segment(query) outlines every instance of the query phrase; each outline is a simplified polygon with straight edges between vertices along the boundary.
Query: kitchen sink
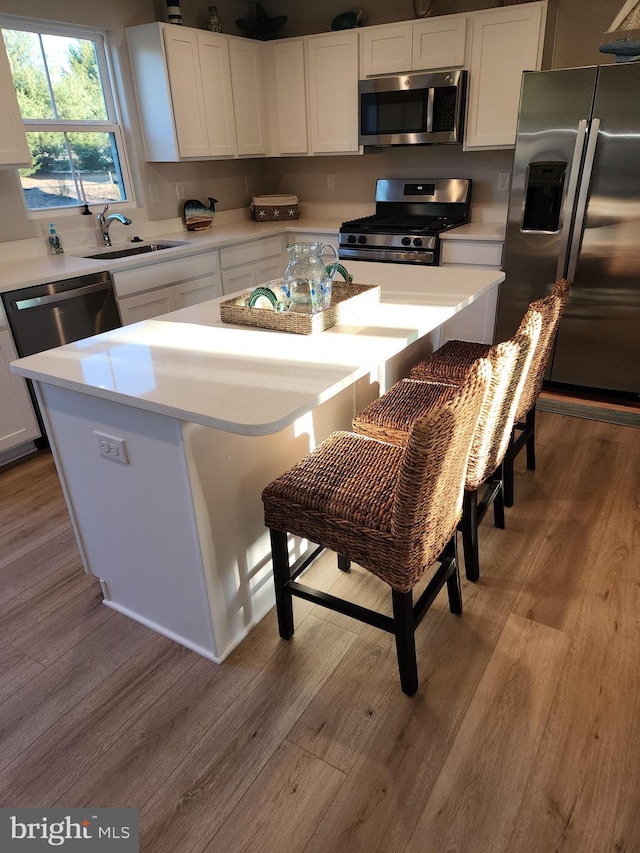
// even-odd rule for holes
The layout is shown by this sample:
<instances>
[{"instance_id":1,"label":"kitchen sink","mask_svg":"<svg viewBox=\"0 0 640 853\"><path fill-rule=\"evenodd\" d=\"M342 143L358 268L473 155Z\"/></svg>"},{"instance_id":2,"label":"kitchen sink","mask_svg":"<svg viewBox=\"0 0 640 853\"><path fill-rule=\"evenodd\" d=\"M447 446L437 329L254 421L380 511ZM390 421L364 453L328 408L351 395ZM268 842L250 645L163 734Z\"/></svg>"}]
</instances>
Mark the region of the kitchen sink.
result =
<instances>
[{"instance_id":1,"label":"kitchen sink","mask_svg":"<svg viewBox=\"0 0 640 853\"><path fill-rule=\"evenodd\" d=\"M128 246L124 248L95 252L97 253L83 255L84 258L102 260L115 259L149 253L176 247L189 245L188 241L170 241L166 242L143 243L141 244Z\"/></svg>"}]
</instances>

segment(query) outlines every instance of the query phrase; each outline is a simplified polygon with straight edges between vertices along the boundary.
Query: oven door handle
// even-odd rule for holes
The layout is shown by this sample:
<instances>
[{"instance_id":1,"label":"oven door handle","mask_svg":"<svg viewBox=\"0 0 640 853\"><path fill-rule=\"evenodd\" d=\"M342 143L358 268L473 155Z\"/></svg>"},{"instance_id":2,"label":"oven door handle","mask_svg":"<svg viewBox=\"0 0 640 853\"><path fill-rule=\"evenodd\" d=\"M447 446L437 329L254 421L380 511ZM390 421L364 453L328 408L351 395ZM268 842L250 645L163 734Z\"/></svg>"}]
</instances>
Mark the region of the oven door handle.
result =
<instances>
[{"instance_id":1,"label":"oven door handle","mask_svg":"<svg viewBox=\"0 0 640 853\"><path fill-rule=\"evenodd\" d=\"M112 286L111 282L107 282L75 288L59 293L19 300L12 303L17 311L58 303L69 299L81 297L97 292L110 290Z\"/></svg>"}]
</instances>

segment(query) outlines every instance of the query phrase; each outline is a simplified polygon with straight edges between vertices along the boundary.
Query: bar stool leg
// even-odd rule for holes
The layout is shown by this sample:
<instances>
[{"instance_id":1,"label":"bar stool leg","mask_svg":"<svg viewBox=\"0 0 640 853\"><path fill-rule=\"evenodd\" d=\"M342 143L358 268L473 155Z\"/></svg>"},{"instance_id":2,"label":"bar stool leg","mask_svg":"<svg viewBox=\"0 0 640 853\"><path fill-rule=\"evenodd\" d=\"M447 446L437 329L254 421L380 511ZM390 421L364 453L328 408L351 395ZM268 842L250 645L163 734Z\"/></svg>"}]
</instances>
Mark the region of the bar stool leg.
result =
<instances>
[{"instance_id":1,"label":"bar stool leg","mask_svg":"<svg viewBox=\"0 0 640 853\"><path fill-rule=\"evenodd\" d=\"M270 532L277 616L280 638L290 640L294 633L294 623L292 597L286 586L290 578L290 570L287 539L286 532L270 528Z\"/></svg>"},{"instance_id":2,"label":"bar stool leg","mask_svg":"<svg viewBox=\"0 0 640 853\"><path fill-rule=\"evenodd\" d=\"M503 464L501 464L495 473L500 480L500 487L495 496L493 501L494 521L495 528L504 529L505 527L504 498L504 471Z\"/></svg>"},{"instance_id":3,"label":"bar stool leg","mask_svg":"<svg viewBox=\"0 0 640 853\"><path fill-rule=\"evenodd\" d=\"M402 593L392 589L393 612L398 665L402 690L407 696L412 696L417 692L418 686L417 664L415 642L415 632L412 591Z\"/></svg>"},{"instance_id":4,"label":"bar stool leg","mask_svg":"<svg viewBox=\"0 0 640 853\"><path fill-rule=\"evenodd\" d=\"M536 409L535 411L535 404L529 411L526 416L526 429L528 436L526 444L526 466L528 470L535 470L536 465L535 454L535 419Z\"/></svg>"},{"instance_id":5,"label":"bar stool leg","mask_svg":"<svg viewBox=\"0 0 640 853\"><path fill-rule=\"evenodd\" d=\"M478 526L477 497L477 490L470 491L464 490L463 511L461 525L466 578L475 583L479 578L479 563L477 530Z\"/></svg>"},{"instance_id":6,"label":"bar stool leg","mask_svg":"<svg viewBox=\"0 0 640 853\"><path fill-rule=\"evenodd\" d=\"M455 534L445 550L445 558L449 558L453 560L454 566L453 570L447 579L447 587L450 611L454 614L461 615L463 610L462 601L461 585L459 569L457 537Z\"/></svg>"},{"instance_id":7,"label":"bar stool leg","mask_svg":"<svg viewBox=\"0 0 640 853\"><path fill-rule=\"evenodd\" d=\"M337 563L338 563L338 567L341 571L348 572L350 569L351 561L347 558L340 554L338 554L338 558Z\"/></svg>"},{"instance_id":8,"label":"bar stool leg","mask_svg":"<svg viewBox=\"0 0 640 853\"><path fill-rule=\"evenodd\" d=\"M514 503L514 430L512 429L507 450L503 462L504 505L507 507L512 507Z\"/></svg>"}]
</instances>

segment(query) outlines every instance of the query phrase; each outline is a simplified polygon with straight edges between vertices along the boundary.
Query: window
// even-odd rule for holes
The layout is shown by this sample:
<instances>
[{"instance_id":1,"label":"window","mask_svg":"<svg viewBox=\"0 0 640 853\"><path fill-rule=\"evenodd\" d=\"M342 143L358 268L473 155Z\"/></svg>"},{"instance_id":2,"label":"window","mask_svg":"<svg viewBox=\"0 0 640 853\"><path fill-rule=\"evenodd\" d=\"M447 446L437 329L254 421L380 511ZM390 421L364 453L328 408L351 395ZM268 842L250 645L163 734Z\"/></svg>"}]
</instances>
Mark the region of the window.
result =
<instances>
[{"instance_id":1,"label":"window","mask_svg":"<svg viewBox=\"0 0 640 853\"><path fill-rule=\"evenodd\" d=\"M103 38L102 34L68 28L59 29L12 22L1 28L33 163L31 167L18 170L27 206L32 211L79 207L88 204L127 201L129 182L123 160L122 136L117 121Z\"/></svg>"}]
</instances>

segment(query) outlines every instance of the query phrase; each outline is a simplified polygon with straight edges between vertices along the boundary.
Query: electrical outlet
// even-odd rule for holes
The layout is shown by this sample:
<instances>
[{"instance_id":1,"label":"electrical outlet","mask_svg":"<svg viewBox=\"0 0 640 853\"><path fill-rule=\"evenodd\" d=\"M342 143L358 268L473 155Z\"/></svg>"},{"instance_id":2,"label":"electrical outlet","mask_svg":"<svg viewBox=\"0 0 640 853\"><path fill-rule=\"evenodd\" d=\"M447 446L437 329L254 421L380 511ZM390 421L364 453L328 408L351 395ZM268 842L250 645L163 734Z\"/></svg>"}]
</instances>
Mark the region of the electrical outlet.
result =
<instances>
[{"instance_id":1,"label":"electrical outlet","mask_svg":"<svg viewBox=\"0 0 640 853\"><path fill-rule=\"evenodd\" d=\"M125 442L123 439L105 434L97 431L94 431L98 447L99 454L109 459L120 462L124 464L129 464Z\"/></svg>"},{"instance_id":2,"label":"electrical outlet","mask_svg":"<svg viewBox=\"0 0 640 853\"><path fill-rule=\"evenodd\" d=\"M508 192L510 188L510 177L511 177L509 172L499 172L498 179L498 184L497 189L501 192Z\"/></svg>"},{"instance_id":3,"label":"electrical outlet","mask_svg":"<svg viewBox=\"0 0 640 853\"><path fill-rule=\"evenodd\" d=\"M182 182L176 182L175 186L176 190L176 195L178 200L183 200L185 197L184 186Z\"/></svg>"},{"instance_id":4,"label":"electrical outlet","mask_svg":"<svg viewBox=\"0 0 640 853\"><path fill-rule=\"evenodd\" d=\"M252 177L248 176L245 176L245 191L248 193L252 192L253 188L253 182Z\"/></svg>"},{"instance_id":5,"label":"electrical outlet","mask_svg":"<svg viewBox=\"0 0 640 853\"><path fill-rule=\"evenodd\" d=\"M331 191L335 191L335 174L328 174L327 177L327 189Z\"/></svg>"},{"instance_id":6,"label":"electrical outlet","mask_svg":"<svg viewBox=\"0 0 640 853\"><path fill-rule=\"evenodd\" d=\"M159 191L158 184L154 183L150 183L148 186L149 194L149 199L150 203L159 203L160 199L159 196Z\"/></svg>"}]
</instances>

